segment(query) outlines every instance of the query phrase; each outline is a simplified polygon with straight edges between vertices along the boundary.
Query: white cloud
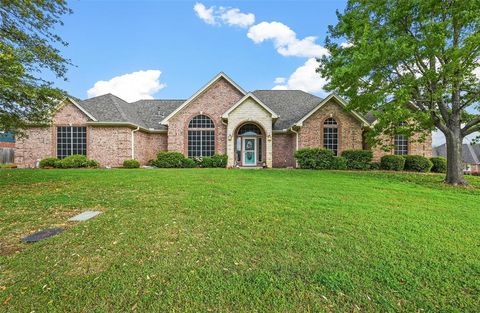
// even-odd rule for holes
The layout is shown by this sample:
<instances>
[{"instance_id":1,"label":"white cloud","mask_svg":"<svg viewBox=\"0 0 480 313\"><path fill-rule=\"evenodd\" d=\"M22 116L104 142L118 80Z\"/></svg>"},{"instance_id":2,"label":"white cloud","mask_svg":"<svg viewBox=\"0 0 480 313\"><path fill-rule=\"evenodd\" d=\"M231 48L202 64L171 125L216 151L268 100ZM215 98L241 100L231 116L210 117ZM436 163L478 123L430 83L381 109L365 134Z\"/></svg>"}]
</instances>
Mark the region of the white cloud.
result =
<instances>
[{"instance_id":1,"label":"white cloud","mask_svg":"<svg viewBox=\"0 0 480 313\"><path fill-rule=\"evenodd\" d=\"M279 22L262 22L251 27L246 35L255 43L261 43L267 40L272 40L275 47L278 53L284 56L313 57L320 57L328 54L328 50L325 48L315 43L316 37L310 36L303 39L298 39L295 32L291 28L284 24Z\"/></svg>"},{"instance_id":2,"label":"white cloud","mask_svg":"<svg viewBox=\"0 0 480 313\"><path fill-rule=\"evenodd\" d=\"M288 79L285 84L278 84L271 89L278 90L292 90L297 89L312 93L322 93L324 85L326 84L326 80L316 73L316 68L318 67L318 63L315 58L310 58L303 65L299 67L292 73Z\"/></svg>"},{"instance_id":3,"label":"white cloud","mask_svg":"<svg viewBox=\"0 0 480 313\"><path fill-rule=\"evenodd\" d=\"M255 15L251 13L243 13L237 8L229 8L212 6L208 8L202 3L196 3L193 8L198 17L208 24L212 25L225 24L229 26L236 26L246 28L254 24L255 22Z\"/></svg>"},{"instance_id":4,"label":"white cloud","mask_svg":"<svg viewBox=\"0 0 480 313\"><path fill-rule=\"evenodd\" d=\"M199 18L203 20L205 23L213 25L216 24L214 13L214 8L213 6L207 9L202 3L196 3L194 6L194 10Z\"/></svg>"},{"instance_id":5,"label":"white cloud","mask_svg":"<svg viewBox=\"0 0 480 313\"><path fill-rule=\"evenodd\" d=\"M93 97L109 93L111 93L129 102L136 101L142 99L153 99L153 95L167 85L160 83L161 70L143 70L114 77L107 81L97 81L92 88L87 91L88 97Z\"/></svg>"},{"instance_id":6,"label":"white cloud","mask_svg":"<svg viewBox=\"0 0 480 313\"><path fill-rule=\"evenodd\" d=\"M276 77L274 81L275 84L282 84L286 82L286 78L284 77Z\"/></svg>"},{"instance_id":7,"label":"white cloud","mask_svg":"<svg viewBox=\"0 0 480 313\"><path fill-rule=\"evenodd\" d=\"M255 15L251 13L242 13L238 8L228 9L221 8L220 11L224 11L221 13L220 17L225 24L232 26L236 26L244 28L248 27L254 24L255 22Z\"/></svg>"},{"instance_id":8,"label":"white cloud","mask_svg":"<svg viewBox=\"0 0 480 313\"><path fill-rule=\"evenodd\" d=\"M346 41L348 42L342 42L340 45L340 47L345 49L346 48L352 47L353 45L353 43Z\"/></svg>"}]
</instances>

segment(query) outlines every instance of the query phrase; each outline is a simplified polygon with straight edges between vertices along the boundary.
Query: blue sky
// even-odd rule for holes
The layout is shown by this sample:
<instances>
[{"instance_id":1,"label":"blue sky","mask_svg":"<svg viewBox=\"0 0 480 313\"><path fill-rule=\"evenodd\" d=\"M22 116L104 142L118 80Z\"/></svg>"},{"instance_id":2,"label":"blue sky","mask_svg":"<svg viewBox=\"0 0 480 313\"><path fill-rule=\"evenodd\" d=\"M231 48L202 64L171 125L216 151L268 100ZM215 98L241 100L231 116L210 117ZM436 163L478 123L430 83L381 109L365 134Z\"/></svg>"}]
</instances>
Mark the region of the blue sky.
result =
<instances>
[{"instance_id":1,"label":"blue sky","mask_svg":"<svg viewBox=\"0 0 480 313\"><path fill-rule=\"evenodd\" d=\"M161 89L155 92L155 86L139 93L157 98L187 98L218 72L223 71L247 90L270 89L277 85L288 87L288 78L310 58L298 52L285 56L276 51L275 39L289 33L288 29L294 32L298 42L309 36L319 37L313 43L322 46L328 25L336 22L335 10L345 7L344 1L141 1L70 1L74 13L64 19L65 25L59 28L60 35L70 44L61 51L77 66L71 68L68 74L69 82L57 82L59 86L80 99L87 98L87 91L93 87L97 81L108 81L115 77L140 71L154 70L161 71L159 82ZM278 31L274 29L266 30L260 35L267 39L257 43L247 36L250 28L263 22L270 23L275 22L283 24ZM127 85L116 85L125 94L144 78L148 86L157 72L151 72L123 78ZM195 4L203 5L206 11L210 11L214 19L211 25L194 10ZM296 83L303 89L318 94L322 94L318 87L319 83L312 87L304 87L300 81ZM222 15L232 9L240 9L229 16L237 23L233 25ZM92 95L106 91L113 86L105 84ZM285 77L286 83L273 83L277 77ZM242 14L246 15L246 22L242 22ZM139 96L133 92L132 99Z\"/></svg>"},{"instance_id":2,"label":"blue sky","mask_svg":"<svg viewBox=\"0 0 480 313\"><path fill-rule=\"evenodd\" d=\"M63 54L76 65L69 70L68 81L56 81L57 85L74 96L83 99L111 92L128 101L156 98L171 99L187 99L219 72L223 71L248 91L259 89L299 89L321 96L325 95L322 89L325 81L313 71L317 66L314 58L322 56L325 52L322 46L329 25L336 23L336 10L342 11L346 4L344 0L293 1L91 1L84 0L68 3L75 13L64 18L64 26L58 28L59 33L70 45L61 49ZM444 142L443 135L437 131L434 135L434 146Z\"/></svg>"}]
</instances>

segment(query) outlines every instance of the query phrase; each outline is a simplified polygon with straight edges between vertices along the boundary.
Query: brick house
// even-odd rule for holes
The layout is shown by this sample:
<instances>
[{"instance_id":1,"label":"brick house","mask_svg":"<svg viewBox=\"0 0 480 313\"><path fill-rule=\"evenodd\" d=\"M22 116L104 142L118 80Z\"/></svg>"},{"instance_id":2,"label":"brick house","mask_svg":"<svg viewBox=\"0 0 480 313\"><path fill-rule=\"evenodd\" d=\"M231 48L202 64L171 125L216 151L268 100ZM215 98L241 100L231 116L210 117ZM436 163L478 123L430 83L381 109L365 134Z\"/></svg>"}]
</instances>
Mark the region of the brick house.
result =
<instances>
[{"instance_id":1,"label":"brick house","mask_svg":"<svg viewBox=\"0 0 480 313\"><path fill-rule=\"evenodd\" d=\"M129 103L111 94L99 96L82 101L66 99L55 115L49 127L33 127L28 130L29 137L17 141L16 164L25 167L35 167L40 159L51 156L60 158L74 154L84 154L89 158L98 160L102 166L120 167L124 160L134 158L145 164L160 151L178 151L189 157L210 156L216 153L228 154L228 167L242 166L295 167L294 152L298 149L306 147L322 147L333 150L338 156L345 149L365 149L364 132L375 121L370 117L365 117L355 112L344 110L346 102L333 93L324 99L299 90L261 90L246 92L224 73L220 73L187 100L141 100ZM389 153L431 156L431 136L423 143L416 142L400 135L390 139L395 143L395 149ZM377 161L385 152L374 148L374 156Z\"/></svg>"}]
</instances>

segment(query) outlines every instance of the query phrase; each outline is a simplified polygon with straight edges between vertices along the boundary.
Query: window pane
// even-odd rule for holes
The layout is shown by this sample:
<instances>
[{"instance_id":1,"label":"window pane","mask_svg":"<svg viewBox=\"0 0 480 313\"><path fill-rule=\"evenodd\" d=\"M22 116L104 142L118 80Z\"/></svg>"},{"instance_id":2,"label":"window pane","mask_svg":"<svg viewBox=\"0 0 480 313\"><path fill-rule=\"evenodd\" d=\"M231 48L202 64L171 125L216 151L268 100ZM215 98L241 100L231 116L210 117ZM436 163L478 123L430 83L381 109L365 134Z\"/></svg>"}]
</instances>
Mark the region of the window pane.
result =
<instances>
[{"instance_id":1,"label":"window pane","mask_svg":"<svg viewBox=\"0 0 480 313\"><path fill-rule=\"evenodd\" d=\"M337 155L338 149L338 128L326 127L322 130L324 130L323 135L324 148L333 151L334 154Z\"/></svg>"},{"instance_id":2,"label":"window pane","mask_svg":"<svg viewBox=\"0 0 480 313\"><path fill-rule=\"evenodd\" d=\"M57 127L57 158L62 159L68 156L76 154L86 155L87 150L86 145L86 127L67 127L63 126L61 127Z\"/></svg>"},{"instance_id":3,"label":"window pane","mask_svg":"<svg viewBox=\"0 0 480 313\"><path fill-rule=\"evenodd\" d=\"M214 128L214 124L212 120L207 116L203 115L196 115L190 122L188 128L192 129L195 128L209 129Z\"/></svg>"},{"instance_id":4,"label":"window pane","mask_svg":"<svg viewBox=\"0 0 480 313\"><path fill-rule=\"evenodd\" d=\"M408 153L408 137L402 134L396 134L394 138L394 154L397 155L407 155Z\"/></svg>"}]
</instances>

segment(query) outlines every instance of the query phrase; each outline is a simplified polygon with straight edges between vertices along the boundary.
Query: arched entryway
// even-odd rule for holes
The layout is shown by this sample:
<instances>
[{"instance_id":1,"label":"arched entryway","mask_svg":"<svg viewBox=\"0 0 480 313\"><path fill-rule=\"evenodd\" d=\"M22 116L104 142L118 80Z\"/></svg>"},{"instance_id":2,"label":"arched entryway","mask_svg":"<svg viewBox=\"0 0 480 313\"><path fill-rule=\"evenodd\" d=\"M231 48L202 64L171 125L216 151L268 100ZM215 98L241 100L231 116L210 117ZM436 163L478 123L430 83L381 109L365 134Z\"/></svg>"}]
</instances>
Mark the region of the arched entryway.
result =
<instances>
[{"instance_id":1,"label":"arched entryway","mask_svg":"<svg viewBox=\"0 0 480 313\"><path fill-rule=\"evenodd\" d=\"M248 167L257 167L265 165L265 146L266 140L265 132L259 125L249 122L243 124L238 127L235 133L235 162L237 166Z\"/></svg>"}]
</instances>

